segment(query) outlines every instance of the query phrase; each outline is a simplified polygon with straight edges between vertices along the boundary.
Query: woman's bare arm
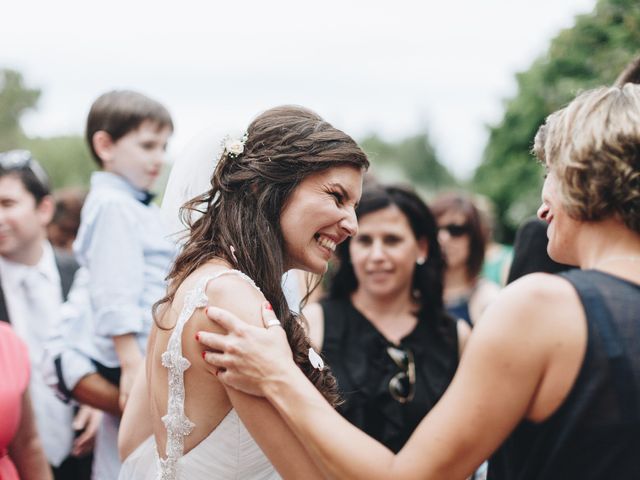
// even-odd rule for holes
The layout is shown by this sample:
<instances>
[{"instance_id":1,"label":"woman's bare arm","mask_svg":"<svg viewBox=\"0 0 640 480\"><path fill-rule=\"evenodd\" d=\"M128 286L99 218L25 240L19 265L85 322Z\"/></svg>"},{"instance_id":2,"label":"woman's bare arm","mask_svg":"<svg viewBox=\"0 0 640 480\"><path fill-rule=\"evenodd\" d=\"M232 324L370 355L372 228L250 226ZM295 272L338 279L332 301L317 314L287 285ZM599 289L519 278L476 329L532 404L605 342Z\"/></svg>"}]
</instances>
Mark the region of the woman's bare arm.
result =
<instances>
[{"instance_id":1,"label":"woman's bare arm","mask_svg":"<svg viewBox=\"0 0 640 480\"><path fill-rule=\"evenodd\" d=\"M121 460L123 461L143 442L152 434L151 408L149 400L146 370L145 368L140 368L131 391L129 398L124 410L118 433L118 452Z\"/></svg>"},{"instance_id":2,"label":"woman's bare arm","mask_svg":"<svg viewBox=\"0 0 640 480\"><path fill-rule=\"evenodd\" d=\"M223 381L252 393L262 393L270 399L312 455L332 477L359 479L466 478L499 446L521 420L537 409L536 396L545 375L552 349L562 350L563 325L548 312L558 312L557 304L558 288L547 277L541 283L537 280L521 283L506 293L487 310L485 318L474 331L453 381L445 395L418 427L398 456L351 425L332 409L293 364L289 356L283 353L282 335L273 328L264 332L240 324L219 311L212 310L212 316L225 319L221 324L232 333L226 337L210 337L202 339L204 343L225 353L208 355L208 360L227 370L218 375Z\"/></svg>"},{"instance_id":3,"label":"woman's bare arm","mask_svg":"<svg viewBox=\"0 0 640 480\"><path fill-rule=\"evenodd\" d=\"M232 388L226 388L228 397L243 423L282 477L286 479L303 479L325 478L298 439L272 405L265 399L246 394ZM242 279L231 275L226 275L208 284L207 291L209 303L227 309L249 324L261 325L260 312L265 298ZM193 319L202 326L210 328L215 326L205 317L204 312L198 312ZM204 366L208 366L200 356L199 360Z\"/></svg>"},{"instance_id":4,"label":"woman's bare arm","mask_svg":"<svg viewBox=\"0 0 640 480\"><path fill-rule=\"evenodd\" d=\"M120 416L122 412L119 405L119 388L112 384L98 373L91 373L79 380L72 392L73 397L79 402L109 413L115 416Z\"/></svg>"},{"instance_id":5,"label":"woman's bare arm","mask_svg":"<svg viewBox=\"0 0 640 480\"><path fill-rule=\"evenodd\" d=\"M9 446L9 454L22 480L52 480L53 476L44 453L43 447L36 430L35 417L32 408L28 389L22 396L21 417L19 427L17 432Z\"/></svg>"}]
</instances>

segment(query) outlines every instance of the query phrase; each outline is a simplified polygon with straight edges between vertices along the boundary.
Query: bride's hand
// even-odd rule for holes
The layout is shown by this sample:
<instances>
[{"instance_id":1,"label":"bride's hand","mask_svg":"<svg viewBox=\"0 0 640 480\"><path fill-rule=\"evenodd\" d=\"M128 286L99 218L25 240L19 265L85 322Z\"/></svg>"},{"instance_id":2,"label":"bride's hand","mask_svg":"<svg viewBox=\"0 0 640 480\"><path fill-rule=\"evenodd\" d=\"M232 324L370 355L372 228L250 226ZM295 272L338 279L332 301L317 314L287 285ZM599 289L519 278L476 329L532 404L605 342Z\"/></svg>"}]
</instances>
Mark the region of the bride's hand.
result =
<instances>
[{"instance_id":1,"label":"bride's hand","mask_svg":"<svg viewBox=\"0 0 640 480\"><path fill-rule=\"evenodd\" d=\"M213 367L213 371L222 382L231 387L253 395L264 396L268 386L286 377L290 368L296 368L286 336L269 304L265 302L262 309L263 322L267 328L261 328L249 325L226 310L210 306L206 310L207 316L227 331L227 335L202 331L198 332L198 341L209 350L204 356L205 361Z\"/></svg>"}]
</instances>

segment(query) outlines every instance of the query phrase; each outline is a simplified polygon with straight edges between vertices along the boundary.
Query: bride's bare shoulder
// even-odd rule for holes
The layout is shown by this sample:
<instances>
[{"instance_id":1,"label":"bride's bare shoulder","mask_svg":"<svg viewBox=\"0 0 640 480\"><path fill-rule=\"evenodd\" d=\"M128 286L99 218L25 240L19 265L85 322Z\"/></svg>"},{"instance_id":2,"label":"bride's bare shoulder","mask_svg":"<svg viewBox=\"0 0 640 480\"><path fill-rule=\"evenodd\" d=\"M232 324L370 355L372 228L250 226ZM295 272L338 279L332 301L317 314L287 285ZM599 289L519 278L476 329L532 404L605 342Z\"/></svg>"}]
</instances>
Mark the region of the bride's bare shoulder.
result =
<instances>
[{"instance_id":1,"label":"bride's bare shoulder","mask_svg":"<svg viewBox=\"0 0 640 480\"><path fill-rule=\"evenodd\" d=\"M205 284L205 291L209 305L215 306L229 310L242 319L252 324L261 325L261 307L265 297L250 278L237 271L232 271L232 267L223 261L215 260L207 263L197 269L186 278L176 292L174 303L183 304L185 295L198 285L204 278L212 278ZM215 324L208 320L202 309L195 313L192 322L198 324L198 328L206 330L214 330Z\"/></svg>"},{"instance_id":2,"label":"bride's bare shoulder","mask_svg":"<svg viewBox=\"0 0 640 480\"><path fill-rule=\"evenodd\" d=\"M181 298L194 288L195 288L199 281L206 277L214 277L225 271L231 270L232 268L227 262L217 259L212 259L200 266L184 278L176 290L175 295L175 299Z\"/></svg>"},{"instance_id":3,"label":"bride's bare shoulder","mask_svg":"<svg viewBox=\"0 0 640 480\"><path fill-rule=\"evenodd\" d=\"M168 301L160 304L154 313L156 323L162 330L171 331L175 325L178 318L183 308L187 296L197 285L202 278L209 277L213 277L226 270L232 269L225 261L214 259L207 262L180 280L173 280L179 282L173 293L173 297ZM169 285L169 291L173 290L173 285Z\"/></svg>"}]
</instances>

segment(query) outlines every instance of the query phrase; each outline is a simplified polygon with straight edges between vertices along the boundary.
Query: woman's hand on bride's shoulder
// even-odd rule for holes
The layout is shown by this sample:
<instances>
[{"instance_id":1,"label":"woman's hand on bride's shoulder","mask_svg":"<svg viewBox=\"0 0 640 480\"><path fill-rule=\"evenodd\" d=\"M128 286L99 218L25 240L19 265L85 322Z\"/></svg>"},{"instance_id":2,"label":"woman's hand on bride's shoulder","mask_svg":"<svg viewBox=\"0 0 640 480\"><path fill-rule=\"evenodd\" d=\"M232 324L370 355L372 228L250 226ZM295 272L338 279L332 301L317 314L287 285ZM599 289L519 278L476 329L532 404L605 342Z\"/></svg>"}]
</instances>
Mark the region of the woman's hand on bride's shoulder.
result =
<instances>
[{"instance_id":1,"label":"woman's hand on bride's shoulder","mask_svg":"<svg viewBox=\"0 0 640 480\"><path fill-rule=\"evenodd\" d=\"M266 388L286 376L290 368L296 368L286 336L269 304L265 302L262 308L263 324L269 328L262 328L247 324L230 311L215 307L207 307L206 312L207 316L227 333L223 334L202 331L198 333L198 340L207 350L204 358L218 378L227 385L253 395L264 396Z\"/></svg>"}]
</instances>

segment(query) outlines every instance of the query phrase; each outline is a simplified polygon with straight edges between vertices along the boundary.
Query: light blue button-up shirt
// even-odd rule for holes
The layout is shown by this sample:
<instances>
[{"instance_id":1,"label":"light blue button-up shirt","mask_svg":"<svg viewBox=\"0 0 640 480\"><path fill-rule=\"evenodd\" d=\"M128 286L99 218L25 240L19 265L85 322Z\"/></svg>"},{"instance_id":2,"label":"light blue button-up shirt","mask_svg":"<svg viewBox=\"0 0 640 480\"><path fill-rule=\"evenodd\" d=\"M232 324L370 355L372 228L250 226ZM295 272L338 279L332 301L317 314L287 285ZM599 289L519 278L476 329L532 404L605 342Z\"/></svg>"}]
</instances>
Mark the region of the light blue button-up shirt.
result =
<instances>
[{"instance_id":1,"label":"light blue button-up shirt","mask_svg":"<svg viewBox=\"0 0 640 480\"><path fill-rule=\"evenodd\" d=\"M136 334L141 352L145 353L148 336L153 322L151 309L153 304L165 295L166 289L165 279L176 252L175 244L168 239L164 224L157 206L141 203L146 193L136 189L121 176L107 172L95 172L91 178L91 188L82 210L80 228L73 248L78 261L88 272L88 286L91 304L95 350L98 357L94 359L108 367L118 367L119 363L112 337L132 333Z\"/></svg>"}]
</instances>

